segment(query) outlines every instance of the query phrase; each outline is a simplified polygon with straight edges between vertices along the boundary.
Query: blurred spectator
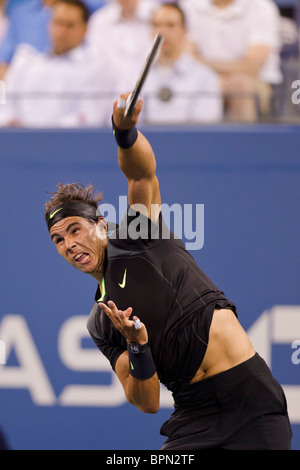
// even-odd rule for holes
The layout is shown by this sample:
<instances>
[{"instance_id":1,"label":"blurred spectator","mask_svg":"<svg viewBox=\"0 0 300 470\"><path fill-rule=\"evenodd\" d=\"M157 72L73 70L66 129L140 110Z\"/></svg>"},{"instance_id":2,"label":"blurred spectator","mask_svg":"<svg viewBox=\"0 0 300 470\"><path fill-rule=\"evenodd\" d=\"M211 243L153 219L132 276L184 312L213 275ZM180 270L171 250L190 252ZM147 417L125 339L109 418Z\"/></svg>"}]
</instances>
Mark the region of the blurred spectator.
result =
<instances>
[{"instance_id":1,"label":"blurred spectator","mask_svg":"<svg viewBox=\"0 0 300 470\"><path fill-rule=\"evenodd\" d=\"M280 46L280 16L278 8L272 0L182 0L181 3L188 16L190 36L196 47L195 52L199 59L214 69L219 75L226 98L225 103L228 117L236 120L247 121L256 121L259 115L268 113L272 91L272 86L280 83L282 79L281 75L279 50Z\"/></svg>"},{"instance_id":2,"label":"blurred spectator","mask_svg":"<svg viewBox=\"0 0 300 470\"><path fill-rule=\"evenodd\" d=\"M92 15L89 23L88 34L88 40L98 53L104 50L108 52L114 65L119 81L119 89L122 90L126 89L130 90L134 86L141 68L147 56L152 43L151 30L151 19L153 10L158 5L158 0L110 0L108 5L103 8Z\"/></svg>"},{"instance_id":3,"label":"blurred spectator","mask_svg":"<svg viewBox=\"0 0 300 470\"><path fill-rule=\"evenodd\" d=\"M79 0L57 0L53 8L53 15L50 25L50 35L52 42L52 48L51 53L43 54L27 45L20 46L16 53L5 78L7 91L6 100L6 105L1 107L0 125L15 125L29 127L56 127L97 126L110 124L113 80L106 60L98 57L94 57L84 41L87 29L88 11L85 5Z\"/></svg>"},{"instance_id":4,"label":"blurred spectator","mask_svg":"<svg viewBox=\"0 0 300 470\"><path fill-rule=\"evenodd\" d=\"M0 49L4 37L6 33L8 25L8 19L6 13L6 0L0 0ZM4 76L6 69L5 65L3 66L0 61L0 81L3 76Z\"/></svg>"},{"instance_id":5,"label":"blurred spectator","mask_svg":"<svg viewBox=\"0 0 300 470\"><path fill-rule=\"evenodd\" d=\"M91 14L99 8L108 3L109 0L84 0L84 2L88 8ZM15 7L19 7L20 4L25 3L29 4L29 0L6 0L8 13L9 14L13 11ZM40 3L44 2L42 1L44 0L39 0Z\"/></svg>"},{"instance_id":6,"label":"blurred spectator","mask_svg":"<svg viewBox=\"0 0 300 470\"><path fill-rule=\"evenodd\" d=\"M185 25L185 18L183 13L176 3L166 3L158 7L153 16L153 31L154 35L159 32L165 36L161 51L157 61L149 75L144 90L144 97L145 101L143 115L144 121L148 123L163 123L168 124L185 123L208 122L222 120L222 100L219 80L217 74L208 67L193 58L191 54L185 51L186 32Z\"/></svg>"},{"instance_id":7,"label":"blurred spectator","mask_svg":"<svg viewBox=\"0 0 300 470\"><path fill-rule=\"evenodd\" d=\"M10 6L10 24L2 43L0 41L0 78L3 78L17 48L21 44L27 44L32 46L40 52L48 52L51 46L49 31L49 23L51 19L52 7L56 0L23 0ZM84 1L91 14L107 3L107 0L84 0ZM0 17L0 39L1 37L1 15Z\"/></svg>"},{"instance_id":8,"label":"blurred spectator","mask_svg":"<svg viewBox=\"0 0 300 470\"><path fill-rule=\"evenodd\" d=\"M0 0L0 45L2 41L6 31L8 23L8 19L6 13L6 0Z\"/></svg>"},{"instance_id":9,"label":"blurred spectator","mask_svg":"<svg viewBox=\"0 0 300 470\"><path fill-rule=\"evenodd\" d=\"M49 50L50 46L50 41L48 29L49 21L51 17L51 8L55 0L29 0L14 6L12 9L10 17L10 23L5 36L0 47L0 63L2 71L0 78L3 78L6 71L12 59L17 47L21 44L27 44L32 46L41 52L45 52Z\"/></svg>"}]
</instances>

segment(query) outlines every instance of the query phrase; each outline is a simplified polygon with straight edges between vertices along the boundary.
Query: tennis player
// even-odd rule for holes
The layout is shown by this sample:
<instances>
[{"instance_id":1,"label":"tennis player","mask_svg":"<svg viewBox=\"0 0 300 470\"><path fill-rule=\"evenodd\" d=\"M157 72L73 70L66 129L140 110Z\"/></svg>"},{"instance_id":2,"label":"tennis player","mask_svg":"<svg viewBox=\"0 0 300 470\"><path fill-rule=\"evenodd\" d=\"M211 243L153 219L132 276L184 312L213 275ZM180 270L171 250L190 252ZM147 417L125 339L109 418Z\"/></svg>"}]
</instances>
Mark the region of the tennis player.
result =
<instances>
[{"instance_id":1,"label":"tennis player","mask_svg":"<svg viewBox=\"0 0 300 470\"><path fill-rule=\"evenodd\" d=\"M173 393L175 409L169 420L162 425L161 434L167 437L161 450L238 449L290 449L291 431L284 392L261 357L256 353L237 318L236 308L202 271L180 241L165 226L160 209L161 199L156 170L156 160L150 144L143 134L136 129L143 102L138 101L133 113L124 118L124 104L128 95L123 95L113 103L113 128L118 147L119 166L128 180L129 208L119 227L108 237L106 221L99 215L97 207L102 195L96 193L92 186L85 188L79 185L58 185L58 190L46 204L45 215L51 237L60 255L74 267L94 277L98 284L94 305L88 319L87 327L97 346L110 362L123 387L127 400L143 412L154 413L159 409L160 381Z\"/></svg>"}]
</instances>

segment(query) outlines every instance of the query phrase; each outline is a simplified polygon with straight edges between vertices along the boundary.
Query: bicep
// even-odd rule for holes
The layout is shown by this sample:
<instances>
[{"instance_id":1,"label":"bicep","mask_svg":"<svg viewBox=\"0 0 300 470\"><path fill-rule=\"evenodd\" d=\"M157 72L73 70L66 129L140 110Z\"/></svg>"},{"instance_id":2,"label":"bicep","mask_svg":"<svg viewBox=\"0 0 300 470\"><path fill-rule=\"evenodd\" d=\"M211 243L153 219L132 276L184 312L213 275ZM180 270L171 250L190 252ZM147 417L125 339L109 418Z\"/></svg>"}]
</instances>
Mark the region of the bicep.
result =
<instances>
[{"instance_id":1,"label":"bicep","mask_svg":"<svg viewBox=\"0 0 300 470\"><path fill-rule=\"evenodd\" d=\"M155 175L149 178L142 178L139 180L132 179L128 179L128 191L129 205L144 215L148 217L155 222L156 222L159 215L161 202L161 198L160 194L159 183L157 178Z\"/></svg>"}]
</instances>

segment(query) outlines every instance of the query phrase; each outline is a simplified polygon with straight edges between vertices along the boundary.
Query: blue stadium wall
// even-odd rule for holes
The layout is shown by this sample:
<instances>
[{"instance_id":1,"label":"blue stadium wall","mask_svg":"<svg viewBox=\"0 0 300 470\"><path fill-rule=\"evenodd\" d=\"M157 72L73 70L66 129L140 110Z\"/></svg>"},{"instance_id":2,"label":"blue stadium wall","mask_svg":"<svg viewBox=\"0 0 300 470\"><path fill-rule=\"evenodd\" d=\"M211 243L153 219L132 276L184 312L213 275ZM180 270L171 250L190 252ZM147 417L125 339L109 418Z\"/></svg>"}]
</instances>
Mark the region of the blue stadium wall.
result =
<instances>
[{"instance_id":1,"label":"blue stadium wall","mask_svg":"<svg viewBox=\"0 0 300 470\"><path fill-rule=\"evenodd\" d=\"M12 129L0 132L1 202L0 387L0 424L12 449L95 449L110 450L159 449L165 439L158 432L172 410L172 399L163 387L161 409L156 415L144 415L126 402L122 391L107 362L94 346L85 329L85 321L92 305L96 286L94 280L73 269L60 258L50 240L43 218L43 204L59 182L93 182L104 194L104 202L112 204L121 214L126 204L126 182L117 165L116 148L111 133L105 130L65 131L32 131ZM234 126L168 129L145 128L144 132L150 140L156 153L163 202L184 211L188 206L193 208L193 225L187 232L183 223L182 235L200 266L237 306L241 323L249 334L256 348L269 364L274 374L286 391L294 435L292 449L300 449L300 266L299 259L300 213L300 129L295 126L262 126L239 127Z\"/></svg>"}]
</instances>

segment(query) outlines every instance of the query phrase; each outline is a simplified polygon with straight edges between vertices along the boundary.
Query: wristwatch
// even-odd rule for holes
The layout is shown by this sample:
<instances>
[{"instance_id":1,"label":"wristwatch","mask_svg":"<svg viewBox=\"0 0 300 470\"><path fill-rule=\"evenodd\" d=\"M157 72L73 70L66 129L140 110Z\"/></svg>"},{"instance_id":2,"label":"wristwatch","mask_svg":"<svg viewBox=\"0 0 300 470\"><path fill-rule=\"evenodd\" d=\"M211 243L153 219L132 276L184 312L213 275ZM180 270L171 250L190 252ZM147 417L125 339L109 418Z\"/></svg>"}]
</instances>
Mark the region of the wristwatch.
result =
<instances>
[{"instance_id":1,"label":"wristwatch","mask_svg":"<svg viewBox=\"0 0 300 470\"><path fill-rule=\"evenodd\" d=\"M142 345L138 343L133 342L131 343L127 343L127 348L130 353L135 354L139 354L143 353L147 350L149 346L148 342Z\"/></svg>"}]
</instances>

